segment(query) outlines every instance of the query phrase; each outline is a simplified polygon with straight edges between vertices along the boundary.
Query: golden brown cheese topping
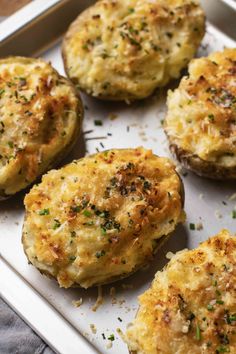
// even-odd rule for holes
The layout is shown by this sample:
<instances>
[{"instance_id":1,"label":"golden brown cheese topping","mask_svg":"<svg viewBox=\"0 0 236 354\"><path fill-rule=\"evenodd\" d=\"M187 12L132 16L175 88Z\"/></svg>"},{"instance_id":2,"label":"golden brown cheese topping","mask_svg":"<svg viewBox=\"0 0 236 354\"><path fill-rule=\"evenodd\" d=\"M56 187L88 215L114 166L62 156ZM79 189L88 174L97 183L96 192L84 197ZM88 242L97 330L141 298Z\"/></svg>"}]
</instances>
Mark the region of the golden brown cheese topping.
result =
<instances>
[{"instance_id":1,"label":"golden brown cheese topping","mask_svg":"<svg viewBox=\"0 0 236 354\"><path fill-rule=\"evenodd\" d=\"M230 235L228 231L222 230L219 234L204 242L197 249L180 251L174 256L163 271L157 273L151 287L139 298L140 306L137 316L127 332L127 342L132 353L143 354L203 354L236 353L236 238Z\"/></svg>"},{"instance_id":2,"label":"golden brown cheese topping","mask_svg":"<svg viewBox=\"0 0 236 354\"><path fill-rule=\"evenodd\" d=\"M83 158L68 165L59 170L53 170L43 177L42 183L32 189L25 199L26 217L24 225L23 240L24 248L28 258L40 270L57 278L60 286L69 287L75 284L87 287L115 280L131 273L151 259L159 241L175 229L176 224L184 220L182 184L170 159L154 156L151 151L140 148L135 149L113 150Z\"/></svg>"},{"instance_id":3,"label":"golden brown cheese topping","mask_svg":"<svg viewBox=\"0 0 236 354\"><path fill-rule=\"evenodd\" d=\"M198 0L111 0L102 0L82 13L70 27L64 40L63 49L63 54L65 66L68 75L81 89L94 96L105 99L120 100L131 100L144 98L152 93L156 87L165 86L170 79L179 77L181 69L186 66L188 62L194 55L205 32L204 15Z\"/></svg>"},{"instance_id":4,"label":"golden brown cheese topping","mask_svg":"<svg viewBox=\"0 0 236 354\"><path fill-rule=\"evenodd\" d=\"M66 79L62 77L47 63L40 59L35 59L19 57L12 57L0 60L0 193L2 197L13 194L24 188L32 182L54 162L61 156L62 156L78 135L80 128L83 110L81 102L70 83Z\"/></svg>"},{"instance_id":5,"label":"golden brown cheese topping","mask_svg":"<svg viewBox=\"0 0 236 354\"><path fill-rule=\"evenodd\" d=\"M189 66L189 77L183 78L178 89L173 92L169 92L168 103L168 113L166 118L165 127L168 136L171 143L176 145L187 152L198 156L205 161L212 162L225 167L236 167L236 49L225 49L224 51L211 54L206 58L194 59Z\"/></svg>"}]
</instances>

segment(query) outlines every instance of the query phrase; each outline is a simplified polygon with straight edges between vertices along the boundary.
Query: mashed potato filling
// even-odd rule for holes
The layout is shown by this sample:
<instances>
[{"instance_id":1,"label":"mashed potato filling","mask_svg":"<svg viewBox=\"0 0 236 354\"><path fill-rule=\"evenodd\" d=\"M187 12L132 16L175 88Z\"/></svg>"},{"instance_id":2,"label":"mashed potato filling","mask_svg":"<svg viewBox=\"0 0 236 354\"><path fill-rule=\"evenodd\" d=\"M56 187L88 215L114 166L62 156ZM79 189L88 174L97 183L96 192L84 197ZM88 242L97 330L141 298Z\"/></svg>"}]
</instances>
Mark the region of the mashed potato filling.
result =
<instances>
[{"instance_id":1,"label":"mashed potato filling","mask_svg":"<svg viewBox=\"0 0 236 354\"><path fill-rule=\"evenodd\" d=\"M73 141L78 134L80 127L83 109L79 98L71 85L66 79L61 77L49 64L40 59L36 59L19 57L12 57L0 60L0 132L1 136L0 143L0 194L2 197L13 194L27 186L48 168L50 164L62 154Z\"/></svg>"},{"instance_id":2,"label":"mashed potato filling","mask_svg":"<svg viewBox=\"0 0 236 354\"><path fill-rule=\"evenodd\" d=\"M189 76L182 79L178 88L174 91L169 91L168 100L168 113L165 122L165 129L169 138L170 144L176 144L178 148L182 149L188 154L196 155L203 160L227 168L236 168L236 49L225 49L224 51L211 54L205 58L194 59L190 64L189 69Z\"/></svg>"},{"instance_id":3,"label":"mashed potato filling","mask_svg":"<svg viewBox=\"0 0 236 354\"><path fill-rule=\"evenodd\" d=\"M74 162L58 170L53 170L44 176L42 182L31 190L25 199L26 214L23 233L23 243L26 254L32 264L45 273L56 277L61 287L69 287L76 284L86 288L95 285L108 282L124 277L152 259L156 248L167 235L175 229L176 225L184 220L182 184L174 166L169 159L155 156L151 151L140 148L135 149L112 150L90 156Z\"/></svg>"},{"instance_id":4,"label":"mashed potato filling","mask_svg":"<svg viewBox=\"0 0 236 354\"><path fill-rule=\"evenodd\" d=\"M193 250L184 250L177 253L162 271L157 272L151 288L139 297L140 308L134 321L127 331L126 338L130 351L134 354L190 354L235 353L236 343L236 335L235 331L236 319L235 285L236 279L236 238L230 235L227 230L222 230L219 234L202 243L199 247Z\"/></svg>"},{"instance_id":5,"label":"mashed potato filling","mask_svg":"<svg viewBox=\"0 0 236 354\"><path fill-rule=\"evenodd\" d=\"M179 77L181 69L185 67L189 61L194 55L205 32L204 15L198 0L157 0L153 1L147 0L102 0L85 10L71 25L65 37L63 47L63 54L65 66L68 75L81 89L94 96L107 99L118 100L128 100L141 99L151 94L155 88L166 85L170 79Z\"/></svg>"}]
</instances>

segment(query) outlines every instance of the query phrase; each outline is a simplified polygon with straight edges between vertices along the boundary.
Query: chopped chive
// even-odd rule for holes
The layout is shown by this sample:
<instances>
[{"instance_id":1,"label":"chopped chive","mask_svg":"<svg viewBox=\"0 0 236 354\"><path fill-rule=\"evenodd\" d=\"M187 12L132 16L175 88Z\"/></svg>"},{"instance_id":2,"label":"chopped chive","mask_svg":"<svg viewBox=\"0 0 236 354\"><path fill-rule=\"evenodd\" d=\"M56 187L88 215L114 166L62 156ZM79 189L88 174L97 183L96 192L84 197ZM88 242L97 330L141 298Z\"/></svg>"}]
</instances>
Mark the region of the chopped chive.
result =
<instances>
[{"instance_id":1,"label":"chopped chive","mask_svg":"<svg viewBox=\"0 0 236 354\"><path fill-rule=\"evenodd\" d=\"M99 258L105 255L105 251L103 250L96 252L96 257Z\"/></svg>"},{"instance_id":2,"label":"chopped chive","mask_svg":"<svg viewBox=\"0 0 236 354\"><path fill-rule=\"evenodd\" d=\"M113 341L115 340L114 334L111 334L108 338L108 340Z\"/></svg>"},{"instance_id":3,"label":"chopped chive","mask_svg":"<svg viewBox=\"0 0 236 354\"><path fill-rule=\"evenodd\" d=\"M215 116L213 114L209 114L208 117L208 119L212 122L214 122Z\"/></svg>"},{"instance_id":4,"label":"chopped chive","mask_svg":"<svg viewBox=\"0 0 236 354\"><path fill-rule=\"evenodd\" d=\"M92 221L90 221L85 223L82 225L90 226L94 225L94 222Z\"/></svg>"},{"instance_id":5,"label":"chopped chive","mask_svg":"<svg viewBox=\"0 0 236 354\"><path fill-rule=\"evenodd\" d=\"M209 304L207 306L207 310L210 311L214 311L215 309L213 305Z\"/></svg>"},{"instance_id":6,"label":"chopped chive","mask_svg":"<svg viewBox=\"0 0 236 354\"><path fill-rule=\"evenodd\" d=\"M190 223L189 226L190 230L195 230L195 224L194 223Z\"/></svg>"},{"instance_id":7,"label":"chopped chive","mask_svg":"<svg viewBox=\"0 0 236 354\"><path fill-rule=\"evenodd\" d=\"M234 315L228 316L227 320L231 323L232 322L236 321L236 314Z\"/></svg>"},{"instance_id":8,"label":"chopped chive","mask_svg":"<svg viewBox=\"0 0 236 354\"><path fill-rule=\"evenodd\" d=\"M235 219L236 219L236 210L233 210L232 213L232 218Z\"/></svg>"},{"instance_id":9,"label":"chopped chive","mask_svg":"<svg viewBox=\"0 0 236 354\"><path fill-rule=\"evenodd\" d=\"M49 213L49 209L43 209L39 211L38 214L42 216L43 215L49 215L50 211Z\"/></svg>"},{"instance_id":10,"label":"chopped chive","mask_svg":"<svg viewBox=\"0 0 236 354\"><path fill-rule=\"evenodd\" d=\"M216 353L219 354L217 353L222 353L229 352L229 348L228 348L224 346L220 346L216 349Z\"/></svg>"},{"instance_id":11,"label":"chopped chive","mask_svg":"<svg viewBox=\"0 0 236 354\"><path fill-rule=\"evenodd\" d=\"M71 209L73 212L80 212L81 210L81 206L72 206Z\"/></svg>"},{"instance_id":12,"label":"chopped chive","mask_svg":"<svg viewBox=\"0 0 236 354\"><path fill-rule=\"evenodd\" d=\"M201 340L201 331L199 326L197 323L196 328L196 338L197 340Z\"/></svg>"},{"instance_id":13,"label":"chopped chive","mask_svg":"<svg viewBox=\"0 0 236 354\"><path fill-rule=\"evenodd\" d=\"M87 217L91 217L92 215L92 213L88 210L84 210L83 213L83 215Z\"/></svg>"},{"instance_id":14,"label":"chopped chive","mask_svg":"<svg viewBox=\"0 0 236 354\"><path fill-rule=\"evenodd\" d=\"M56 219L54 219L55 223L54 222L53 228L54 230L60 227L61 225L60 221Z\"/></svg>"},{"instance_id":15,"label":"chopped chive","mask_svg":"<svg viewBox=\"0 0 236 354\"><path fill-rule=\"evenodd\" d=\"M220 300L216 300L216 303L219 304L224 304L224 301Z\"/></svg>"},{"instance_id":16,"label":"chopped chive","mask_svg":"<svg viewBox=\"0 0 236 354\"><path fill-rule=\"evenodd\" d=\"M70 261L74 261L76 258L76 256L70 256L69 259Z\"/></svg>"},{"instance_id":17,"label":"chopped chive","mask_svg":"<svg viewBox=\"0 0 236 354\"><path fill-rule=\"evenodd\" d=\"M101 231L102 235L106 235L106 229L103 227L101 227Z\"/></svg>"},{"instance_id":18,"label":"chopped chive","mask_svg":"<svg viewBox=\"0 0 236 354\"><path fill-rule=\"evenodd\" d=\"M100 120L94 120L94 125L97 126L102 126L103 124L104 123Z\"/></svg>"}]
</instances>

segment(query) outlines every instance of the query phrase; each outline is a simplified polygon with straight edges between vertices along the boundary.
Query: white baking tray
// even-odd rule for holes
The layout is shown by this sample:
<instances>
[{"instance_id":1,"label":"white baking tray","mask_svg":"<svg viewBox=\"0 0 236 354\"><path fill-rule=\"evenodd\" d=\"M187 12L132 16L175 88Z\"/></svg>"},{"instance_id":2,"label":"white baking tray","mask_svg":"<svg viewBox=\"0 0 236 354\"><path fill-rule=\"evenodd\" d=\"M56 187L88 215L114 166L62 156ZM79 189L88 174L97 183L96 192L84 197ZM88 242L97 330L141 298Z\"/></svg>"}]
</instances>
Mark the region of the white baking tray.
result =
<instances>
[{"instance_id":1,"label":"white baking tray","mask_svg":"<svg viewBox=\"0 0 236 354\"><path fill-rule=\"evenodd\" d=\"M193 248L201 241L225 228L235 233L236 229L236 219L232 219L232 211L236 206L236 202L230 198L236 191L235 182L217 182L197 177L191 173L184 174L183 181L185 186L187 221L184 226L180 226L169 240L157 254L155 259L147 269L138 272L127 279L102 288L103 294L103 303L96 311L92 310L97 298L97 289L84 290L80 289L65 290L59 288L55 281L48 279L28 264L21 245L21 233L24 210L22 202L24 193L0 204L0 289L3 297L45 340L57 352L63 354L86 354L99 352L105 354L128 354L127 347L118 333L120 329L124 332L128 323L133 319L137 310L137 296L148 288L157 270L160 270L167 261L165 256L168 251L175 252L184 248ZM129 106L125 104L101 102L83 95L83 100L86 108L83 126L83 134L77 146L67 159L68 162L77 157L111 148L135 147L142 145L153 150L158 155L169 156L166 138L163 132L161 123L165 113L165 103L166 91L162 90L146 100L138 102ZM204 55L227 46L234 47L236 43L208 23L207 32L198 55ZM50 61L60 73L64 74L59 42L41 55L46 59ZM203 230L189 231L189 223L202 224ZM83 304L77 308L71 302L83 298ZM100 119L104 124L100 127L93 125L95 120ZM116 337L112 343L108 338L112 333Z\"/></svg>"}]
</instances>

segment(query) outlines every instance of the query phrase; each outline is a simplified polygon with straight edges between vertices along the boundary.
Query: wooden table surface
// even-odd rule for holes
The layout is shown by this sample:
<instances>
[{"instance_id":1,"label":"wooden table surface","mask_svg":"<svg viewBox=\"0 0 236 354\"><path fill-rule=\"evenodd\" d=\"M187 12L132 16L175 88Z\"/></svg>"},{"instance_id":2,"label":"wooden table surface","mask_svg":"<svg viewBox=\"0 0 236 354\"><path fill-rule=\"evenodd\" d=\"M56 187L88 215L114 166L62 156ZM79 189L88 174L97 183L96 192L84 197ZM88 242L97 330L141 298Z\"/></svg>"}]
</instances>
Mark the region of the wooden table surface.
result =
<instances>
[{"instance_id":1,"label":"wooden table surface","mask_svg":"<svg viewBox=\"0 0 236 354\"><path fill-rule=\"evenodd\" d=\"M8 16L10 15L19 9L23 6L30 2L32 0L0 0L0 16Z\"/></svg>"}]
</instances>

